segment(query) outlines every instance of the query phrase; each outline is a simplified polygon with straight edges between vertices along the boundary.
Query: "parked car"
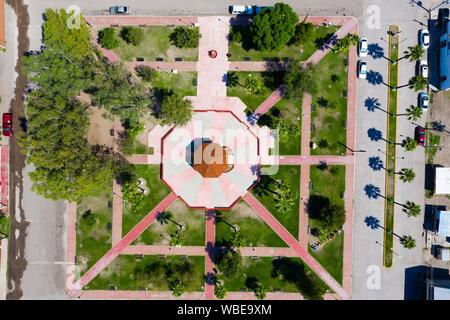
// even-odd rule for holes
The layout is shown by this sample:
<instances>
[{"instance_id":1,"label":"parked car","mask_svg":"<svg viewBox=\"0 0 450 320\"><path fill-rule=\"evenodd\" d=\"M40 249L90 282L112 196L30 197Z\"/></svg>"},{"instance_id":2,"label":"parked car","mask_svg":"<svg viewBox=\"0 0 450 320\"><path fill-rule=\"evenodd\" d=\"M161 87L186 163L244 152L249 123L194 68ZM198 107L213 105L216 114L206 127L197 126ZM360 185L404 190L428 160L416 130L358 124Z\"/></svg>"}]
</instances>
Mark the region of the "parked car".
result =
<instances>
[{"instance_id":1,"label":"parked car","mask_svg":"<svg viewBox=\"0 0 450 320\"><path fill-rule=\"evenodd\" d=\"M230 7L229 5L229 10L230 14L239 15L253 15L254 13L254 7L249 5L231 5Z\"/></svg>"},{"instance_id":2,"label":"parked car","mask_svg":"<svg viewBox=\"0 0 450 320\"><path fill-rule=\"evenodd\" d=\"M429 97L427 93L425 92L420 92L418 96L419 107L420 106L425 112L428 108L429 104Z\"/></svg>"},{"instance_id":3,"label":"parked car","mask_svg":"<svg viewBox=\"0 0 450 320\"><path fill-rule=\"evenodd\" d=\"M424 146L425 145L426 131L422 126L417 126L415 130L415 138L417 142L420 146Z\"/></svg>"},{"instance_id":4,"label":"parked car","mask_svg":"<svg viewBox=\"0 0 450 320\"><path fill-rule=\"evenodd\" d=\"M368 40L365 38L361 38L359 42L358 49L359 58L360 57L366 57L368 52Z\"/></svg>"},{"instance_id":5,"label":"parked car","mask_svg":"<svg viewBox=\"0 0 450 320\"><path fill-rule=\"evenodd\" d=\"M7 136L8 137L12 136L13 132L12 131L12 114L10 113L3 113L2 118L2 126L3 136Z\"/></svg>"},{"instance_id":6,"label":"parked car","mask_svg":"<svg viewBox=\"0 0 450 320\"><path fill-rule=\"evenodd\" d=\"M274 7L270 6L255 6L254 11L255 15L264 10L265 9L271 9Z\"/></svg>"},{"instance_id":7,"label":"parked car","mask_svg":"<svg viewBox=\"0 0 450 320\"><path fill-rule=\"evenodd\" d=\"M429 70L428 65L426 60L420 60L419 68L420 70L420 75L424 78L428 78L429 74Z\"/></svg>"},{"instance_id":8,"label":"parked car","mask_svg":"<svg viewBox=\"0 0 450 320\"><path fill-rule=\"evenodd\" d=\"M419 32L419 42L420 46L424 49L428 49L430 45L430 34L428 30L426 29L421 29Z\"/></svg>"},{"instance_id":9,"label":"parked car","mask_svg":"<svg viewBox=\"0 0 450 320\"><path fill-rule=\"evenodd\" d=\"M366 79L367 73L367 63L363 61L359 60L357 64L357 74L358 78L362 79Z\"/></svg>"},{"instance_id":10,"label":"parked car","mask_svg":"<svg viewBox=\"0 0 450 320\"><path fill-rule=\"evenodd\" d=\"M119 15L130 14L130 11L128 6L113 6L109 8L110 15L111 14Z\"/></svg>"}]
</instances>

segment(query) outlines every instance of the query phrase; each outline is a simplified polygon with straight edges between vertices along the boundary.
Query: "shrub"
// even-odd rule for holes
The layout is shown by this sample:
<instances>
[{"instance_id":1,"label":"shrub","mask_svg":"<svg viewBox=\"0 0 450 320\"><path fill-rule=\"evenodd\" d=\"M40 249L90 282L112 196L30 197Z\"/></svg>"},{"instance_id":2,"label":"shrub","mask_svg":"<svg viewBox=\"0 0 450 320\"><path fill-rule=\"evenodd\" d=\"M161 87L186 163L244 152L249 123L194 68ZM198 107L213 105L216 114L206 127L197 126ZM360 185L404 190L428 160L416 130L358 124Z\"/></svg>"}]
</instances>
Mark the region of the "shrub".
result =
<instances>
[{"instance_id":1,"label":"shrub","mask_svg":"<svg viewBox=\"0 0 450 320\"><path fill-rule=\"evenodd\" d=\"M144 38L144 32L141 28L126 26L128 27L123 27L120 33L120 35L125 42L134 46L138 46L139 45L143 42Z\"/></svg>"},{"instance_id":2,"label":"shrub","mask_svg":"<svg viewBox=\"0 0 450 320\"><path fill-rule=\"evenodd\" d=\"M170 40L173 45L179 48L197 48L199 44L199 40L201 36L198 28L184 27L179 26L175 28L173 32L170 35Z\"/></svg>"},{"instance_id":3,"label":"shrub","mask_svg":"<svg viewBox=\"0 0 450 320\"><path fill-rule=\"evenodd\" d=\"M291 41L291 44L295 44L297 45L301 44L308 39L311 35L314 29L314 25L309 22L305 22L307 23L301 23L296 25L295 27L295 31L294 36Z\"/></svg>"},{"instance_id":4,"label":"shrub","mask_svg":"<svg viewBox=\"0 0 450 320\"><path fill-rule=\"evenodd\" d=\"M150 67L143 65L136 67L135 71L140 78L146 81L150 81L152 80L155 73L155 71Z\"/></svg>"},{"instance_id":5,"label":"shrub","mask_svg":"<svg viewBox=\"0 0 450 320\"><path fill-rule=\"evenodd\" d=\"M112 28L105 28L101 30L100 30L98 34L98 43L104 48L109 49L113 49L118 47L119 43L119 39L117 35L116 30Z\"/></svg>"},{"instance_id":6,"label":"shrub","mask_svg":"<svg viewBox=\"0 0 450 320\"><path fill-rule=\"evenodd\" d=\"M232 41L239 43L241 43L243 39L243 37L244 27L240 26L232 26L230 30L229 36L229 40Z\"/></svg>"}]
</instances>

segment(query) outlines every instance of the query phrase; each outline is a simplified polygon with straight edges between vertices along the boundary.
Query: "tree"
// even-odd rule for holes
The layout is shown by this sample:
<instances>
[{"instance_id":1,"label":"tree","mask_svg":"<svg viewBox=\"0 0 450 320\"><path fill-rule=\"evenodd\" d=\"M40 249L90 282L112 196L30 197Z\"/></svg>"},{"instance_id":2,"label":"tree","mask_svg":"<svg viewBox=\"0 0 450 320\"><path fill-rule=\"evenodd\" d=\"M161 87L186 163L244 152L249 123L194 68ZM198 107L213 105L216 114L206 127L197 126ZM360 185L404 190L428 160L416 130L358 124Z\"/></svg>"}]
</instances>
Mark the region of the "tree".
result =
<instances>
[{"instance_id":1,"label":"tree","mask_svg":"<svg viewBox=\"0 0 450 320\"><path fill-rule=\"evenodd\" d=\"M402 146L404 147L406 151L412 151L418 146L417 141L409 137L408 137L402 141Z\"/></svg>"},{"instance_id":2,"label":"tree","mask_svg":"<svg viewBox=\"0 0 450 320\"><path fill-rule=\"evenodd\" d=\"M241 270L242 262L242 258L240 252L237 250L225 249L225 252L220 256L218 260L219 260L217 265L219 269L224 275L224 276L228 278L232 278L237 275L240 270Z\"/></svg>"},{"instance_id":3,"label":"tree","mask_svg":"<svg viewBox=\"0 0 450 320\"><path fill-rule=\"evenodd\" d=\"M247 244L247 240L246 239L240 231L238 231L233 233L232 233L230 241L231 246L234 248L239 248L244 246Z\"/></svg>"},{"instance_id":4,"label":"tree","mask_svg":"<svg viewBox=\"0 0 450 320\"><path fill-rule=\"evenodd\" d=\"M152 80L155 74L155 71L151 67L143 65L142 65L135 67L136 74L143 80L148 82Z\"/></svg>"},{"instance_id":5,"label":"tree","mask_svg":"<svg viewBox=\"0 0 450 320\"><path fill-rule=\"evenodd\" d=\"M250 93L254 93L254 94L258 93L261 89L262 88L262 84L261 81L251 76L251 73L245 81L244 86Z\"/></svg>"},{"instance_id":6,"label":"tree","mask_svg":"<svg viewBox=\"0 0 450 320\"><path fill-rule=\"evenodd\" d=\"M180 246L184 243L185 237L185 235L182 229L178 228L177 230L170 235L171 236L170 245L173 246L179 247Z\"/></svg>"},{"instance_id":7,"label":"tree","mask_svg":"<svg viewBox=\"0 0 450 320\"><path fill-rule=\"evenodd\" d=\"M294 124L292 121L288 120L280 120L277 125L278 133L279 137L281 141L288 141L293 138L297 137L300 135L300 131L298 125Z\"/></svg>"},{"instance_id":8,"label":"tree","mask_svg":"<svg viewBox=\"0 0 450 320\"><path fill-rule=\"evenodd\" d=\"M198 47L201 36L200 32L198 28L187 27L177 26L174 30L169 36L171 43L175 46L179 48L196 48Z\"/></svg>"},{"instance_id":9,"label":"tree","mask_svg":"<svg viewBox=\"0 0 450 320\"><path fill-rule=\"evenodd\" d=\"M414 46L410 46L407 48L409 49L404 52L405 55L411 62L416 61L421 59L424 53L424 49L419 45L418 44Z\"/></svg>"},{"instance_id":10,"label":"tree","mask_svg":"<svg viewBox=\"0 0 450 320\"><path fill-rule=\"evenodd\" d=\"M416 217L420 215L421 211L421 210L420 206L415 203L410 201L406 201L406 202L404 205L403 211L406 213L408 217Z\"/></svg>"},{"instance_id":11,"label":"tree","mask_svg":"<svg viewBox=\"0 0 450 320\"><path fill-rule=\"evenodd\" d=\"M358 44L359 42L359 36L356 34L347 34L346 36L338 40L334 47L332 49L333 52L341 52L347 49L351 46L353 45L354 46Z\"/></svg>"},{"instance_id":12,"label":"tree","mask_svg":"<svg viewBox=\"0 0 450 320\"><path fill-rule=\"evenodd\" d=\"M400 177L400 180L403 182L411 182L413 181L415 177L415 173L412 169L408 168L402 168L399 173Z\"/></svg>"},{"instance_id":13,"label":"tree","mask_svg":"<svg viewBox=\"0 0 450 320\"><path fill-rule=\"evenodd\" d=\"M185 286L181 280L175 280L171 281L169 286L171 291L172 291L173 296L178 297L179 297L183 294L185 290Z\"/></svg>"},{"instance_id":14,"label":"tree","mask_svg":"<svg viewBox=\"0 0 450 320\"><path fill-rule=\"evenodd\" d=\"M414 89L416 92L422 90L424 90L427 85L427 79L426 79L419 75L415 76L414 76L410 79L408 84L410 89Z\"/></svg>"},{"instance_id":15,"label":"tree","mask_svg":"<svg viewBox=\"0 0 450 320\"><path fill-rule=\"evenodd\" d=\"M130 203L133 209L134 210L139 207L142 202L145 198L144 193L139 190L137 182L136 176L133 176L131 179L123 183L122 188L122 195L123 199L127 202Z\"/></svg>"},{"instance_id":16,"label":"tree","mask_svg":"<svg viewBox=\"0 0 450 320\"><path fill-rule=\"evenodd\" d=\"M310 218L317 220L318 227L324 230L329 231L333 231L341 228L345 221L345 210L342 204L333 204L329 198L321 195L312 195L309 200L308 207Z\"/></svg>"},{"instance_id":17,"label":"tree","mask_svg":"<svg viewBox=\"0 0 450 320\"><path fill-rule=\"evenodd\" d=\"M403 248L411 249L415 247L416 245L416 241L409 235L405 235L400 239L400 243L405 247Z\"/></svg>"},{"instance_id":18,"label":"tree","mask_svg":"<svg viewBox=\"0 0 450 320\"><path fill-rule=\"evenodd\" d=\"M294 36L296 26L298 22L298 16L289 5L282 3L276 3L272 9L266 9L261 11L255 16L251 25L250 26L250 33L253 45L256 50L279 50L289 43Z\"/></svg>"},{"instance_id":19,"label":"tree","mask_svg":"<svg viewBox=\"0 0 450 320\"><path fill-rule=\"evenodd\" d=\"M291 44L299 45L303 43L309 38L310 38L315 27L313 23L307 22L303 22L296 25L294 35L291 41Z\"/></svg>"},{"instance_id":20,"label":"tree","mask_svg":"<svg viewBox=\"0 0 450 320\"><path fill-rule=\"evenodd\" d=\"M167 224L170 222L178 226L178 227L180 230L184 227L182 225L173 220L173 214L169 211L164 211L157 214L156 219L161 225Z\"/></svg>"},{"instance_id":21,"label":"tree","mask_svg":"<svg viewBox=\"0 0 450 320\"><path fill-rule=\"evenodd\" d=\"M239 78L239 77L238 73L233 71L234 72L229 72L227 75L227 85L230 87L237 87L235 86L240 85Z\"/></svg>"},{"instance_id":22,"label":"tree","mask_svg":"<svg viewBox=\"0 0 450 320\"><path fill-rule=\"evenodd\" d=\"M266 296L266 288L263 286L258 282L254 289L255 297L260 300L263 300Z\"/></svg>"},{"instance_id":23,"label":"tree","mask_svg":"<svg viewBox=\"0 0 450 320\"><path fill-rule=\"evenodd\" d=\"M281 184L277 185L276 194L274 195L275 205L276 210L281 213L286 213L290 211L296 203L296 201L298 197L298 193L292 189L290 185L286 183L279 183Z\"/></svg>"},{"instance_id":24,"label":"tree","mask_svg":"<svg viewBox=\"0 0 450 320\"><path fill-rule=\"evenodd\" d=\"M408 121L409 120L416 121L422 117L423 113L423 111L421 107L419 107L411 105L409 109L408 107L406 110L408 118L407 116Z\"/></svg>"},{"instance_id":25,"label":"tree","mask_svg":"<svg viewBox=\"0 0 450 320\"><path fill-rule=\"evenodd\" d=\"M296 99L302 99L305 92L311 93L313 91L315 82L314 81L314 68L312 64L304 65L301 61L294 59L289 64L288 69L285 73L284 77L284 81L286 88L285 95L287 99L293 98Z\"/></svg>"},{"instance_id":26,"label":"tree","mask_svg":"<svg viewBox=\"0 0 450 320\"><path fill-rule=\"evenodd\" d=\"M143 42L144 38L144 32L141 28L137 27L130 26L126 26L121 29L120 34L120 35L125 42L134 46L138 46L139 45Z\"/></svg>"},{"instance_id":27,"label":"tree","mask_svg":"<svg viewBox=\"0 0 450 320\"><path fill-rule=\"evenodd\" d=\"M214 285L214 292L215 296L219 299L223 299L226 297L227 291L223 284L218 281L216 281Z\"/></svg>"},{"instance_id":28,"label":"tree","mask_svg":"<svg viewBox=\"0 0 450 320\"><path fill-rule=\"evenodd\" d=\"M98 36L98 43L104 48L109 49L113 49L118 47L119 43L119 38L117 34L115 29L107 27L99 31Z\"/></svg>"},{"instance_id":29,"label":"tree","mask_svg":"<svg viewBox=\"0 0 450 320\"><path fill-rule=\"evenodd\" d=\"M170 125L168 124L178 125L182 126L186 124L191 120L192 116L192 103L188 100L183 99L181 95L171 92L173 93L164 94L161 104L161 107L158 116L161 120L161 125Z\"/></svg>"},{"instance_id":30,"label":"tree","mask_svg":"<svg viewBox=\"0 0 450 320\"><path fill-rule=\"evenodd\" d=\"M43 41L46 46L75 58L85 57L91 54L92 52L90 41L90 31L85 22L81 16L76 17L74 12L67 12L63 9L58 10L46 9L44 16L45 16L43 27ZM79 23L79 26L69 27L72 21L75 23Z\"/></svg>"}]
</instances>

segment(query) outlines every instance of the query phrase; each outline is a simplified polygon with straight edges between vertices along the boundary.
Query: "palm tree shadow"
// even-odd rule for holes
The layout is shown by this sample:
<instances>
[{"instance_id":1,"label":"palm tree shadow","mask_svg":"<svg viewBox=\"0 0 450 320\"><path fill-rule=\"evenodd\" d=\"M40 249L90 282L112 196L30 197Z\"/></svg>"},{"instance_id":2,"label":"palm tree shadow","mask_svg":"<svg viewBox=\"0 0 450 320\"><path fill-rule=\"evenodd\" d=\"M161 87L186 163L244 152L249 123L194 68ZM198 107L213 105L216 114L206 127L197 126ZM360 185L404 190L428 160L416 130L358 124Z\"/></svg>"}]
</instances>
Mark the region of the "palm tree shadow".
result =
<instances>
[{"instance_id":1,"label":"palm tree shadow","mask_svg":"<svg viewBox=\"0 0 450 320\"><path fill-rule=\"evenodd\" d=\"M387 86L387 85L384 81L384 80L383 76L379 72L372 70L371 70L367 72L366 78L369 83L373 85L378 85L383 84Z\"/></svg>"},{"instance_id":2,"label":"palm tree shadow","mask_svg":"<svg viewBox=\"0 0 450 320\"><path fill-rule=\"evenodd\" d=\"M371 141L378 141L383 139L381 131L375 128L371 128L367 130L368 137L369 137Z\"/></svg>"},{"instance_id":3,"label":"palm tree shadow","mask_svg":"<svg viewBox=\"0 0 450 320\"><path fill-rule=\"evenodd\" d=\"M323 51L327 49L327 48L331 48L337 44L338 40L337 36L333 33L331 33L323 37L319 38L315 40L315 44L317 49Z\"/></svg>"},{"instance_id":4,"label":"palm tree shadow","mask_svg":"<svg viewBox=\"0 0 450 320\"><path fill-rule=\"evenodd\" d=\"M368 198L371 199L378 199L379 195L380 197L380 192L381 192L380 188L372 184L367 184L364 188L365 193Z\"/></svg>"},{"instance_id":5,"label":"palm tree shadow","mask_svg":"<svg viewBox=\"0 0 450 320\"><path fill-rule=\"evenodd\" d=\"M368 55L372 57L374 59L379 59L384 57L384 49L377 43L372 43L368 45Z\"/></svg>"},{"instance_id":6,"label":"palm tree shadow","mask_svg":"<svg viewBox=\"0 0 450 320\"><path fill-rule=\"evenodd\" d=\"M369 227L373 230L375 230L379 228L380 226L379 222L380 223L379 219L373 216L367 216L364 221L368 227Z\"/></svg>"},{"instance_id":7,"label":"palm tree shadow","mask_svg":"<svg viewBox=\"0 0 450 320\"><path fill-rule=\"evenodd\" d=\"M383 161L379 158L381 157L376 156L374 157L370 157L369 160L369 166L372 170L377 171L379 171L384 168L384 166Z\"/></svg>"},{"instance_id":8,"label":"palm tree shadow","mask_svg":"<svg viewBox=\"0 0 450 320\"><path fill-rule=\"evenodd\" d=\"M380 103L378 99L379 98L371 97L367 97L365 100L364 105L368 111L373 112L377 109L387 114L391 114L388 111L380 107L381 104Z\"/></svg>"}]
</instances>

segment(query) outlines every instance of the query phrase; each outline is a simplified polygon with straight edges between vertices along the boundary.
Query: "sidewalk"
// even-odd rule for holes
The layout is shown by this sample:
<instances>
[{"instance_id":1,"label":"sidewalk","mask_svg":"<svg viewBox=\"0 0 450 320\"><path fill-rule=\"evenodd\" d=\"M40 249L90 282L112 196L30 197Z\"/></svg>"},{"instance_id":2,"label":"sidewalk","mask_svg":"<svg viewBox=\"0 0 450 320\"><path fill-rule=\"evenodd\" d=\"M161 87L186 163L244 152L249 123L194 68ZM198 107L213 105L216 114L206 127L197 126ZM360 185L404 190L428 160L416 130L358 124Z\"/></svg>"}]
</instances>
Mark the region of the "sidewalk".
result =
<instances>
[{"instance_id":1,"label":"sidewalk","mask_svg":"<svg viewBox=\"0 0 450 320\"><path fill-rule=\"evenodd\" d=\"M6 300L7 288L7 277L8 245L8 241L7 239L3 239L1 240L0 241L0 300Z\"/></svg>"}]
</instances>

